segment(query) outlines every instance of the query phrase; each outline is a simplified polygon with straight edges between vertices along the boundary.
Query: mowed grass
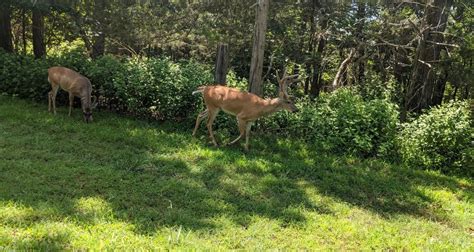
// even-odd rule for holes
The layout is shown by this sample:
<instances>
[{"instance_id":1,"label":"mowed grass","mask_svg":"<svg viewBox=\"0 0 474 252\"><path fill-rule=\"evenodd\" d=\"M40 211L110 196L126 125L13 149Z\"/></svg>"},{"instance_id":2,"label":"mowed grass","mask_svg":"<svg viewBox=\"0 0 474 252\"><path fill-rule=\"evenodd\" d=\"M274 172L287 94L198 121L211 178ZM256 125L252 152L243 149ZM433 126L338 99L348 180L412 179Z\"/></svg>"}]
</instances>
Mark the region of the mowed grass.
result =
<instances>
[{"instance_id":1,"label":"mowed grass","mask_svg":"<svg viewBox=\"0 0 474 252\"><path fill-rule=\"evenodd\" d=\"M197 139L191 138L192 124L162 124L131 120L108 112L94 113L94 124L82 123L80 109L74 109L72 118L67 116L67 108L60 104L57 116L49 114L45 105L0 96L0 249L80 250L85 249L223 249L321 249L348 250L361 249L474 250L474 226L473 181L468 178L452 177L433 172L408 169L378 161L327 155L301 142L256 134L251 138L251 151L245 154L239 146L216 148L209 146L203 126Z\"/></svg>"}]
</instances>

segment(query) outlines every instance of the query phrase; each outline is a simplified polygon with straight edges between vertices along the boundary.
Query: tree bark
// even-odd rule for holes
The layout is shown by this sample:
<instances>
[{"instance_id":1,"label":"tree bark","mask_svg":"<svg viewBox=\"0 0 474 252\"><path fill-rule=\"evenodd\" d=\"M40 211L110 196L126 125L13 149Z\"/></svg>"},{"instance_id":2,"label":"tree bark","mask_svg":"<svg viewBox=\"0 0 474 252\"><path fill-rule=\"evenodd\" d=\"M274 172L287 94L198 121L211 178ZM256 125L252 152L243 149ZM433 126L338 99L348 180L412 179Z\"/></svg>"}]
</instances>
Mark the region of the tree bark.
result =
<instances>
[{"instance_id":1,"label":"tree bark","mask_svg":"<svg viewBox=\"0 0 474 252\"><path fill-rule=\"evenodd\" d=\"M256 18L254 39L253 43L251 65L250 69L249 84L249 90L250 92L260 96L263 94L263 90L262 75L264 55L265 38L265 34L267 26L267 20L269 5L269 0L258 0Z\"/></svg>"},{"instance_id":2,"label":"tree bark","mask_svg":"<svg viewBox=\"0 0 474 252\"><path fill-rule=\"evenodd\" d=\"M46 53L46 49L44 39L44 16L42 12L38 8L34 8L32 12L33 12L32 17L32 22L33 44L33 49L35 57L35 58L39 58L44 57Z\"/></svg>"},{"instance_id":3,"label":"tree bark","mask_svg":"<svg viewBox=\"0 0 474 252\"><path fill-rule=\"evenodd\" d=\"M418 43L416 50L410 79L404 99L404 105L402 113L402 120L406 120L406 114L410 112L418 113L427 108L441 103L446 81L439 81L440 77L436 75L435 67L431 62L437 62L440 58L440 52L444 47L434 43L443 43L444 39L443 35L438 33L445 31L447 19L452 5L453 0L433 0L431 4L426 7L424 16L421 25Z\"/></svg>"},{"instance_id":4,"label":"tree bark","mask_svg":"<svg viewBox=\"0 0 474 252\"><path fill-rule=\"evenodd\" d=\"M215 83L218 84L226 84L226 78L228 66L228 45L226 44L222 44L222 43L218 45L217 52L215 70Z\"/></svg>"},{"instance_id":5,"label":"tree bark","mask_svg":"<svg viewBox=\"0 0 474 252\"><path fill-rule=\"evenodd\" d=\"M4 49L5 51L9 52L13 52L12 34L11 25L11 8L9 4L10 3L4 3L0 5L0 47Z\"/></svg>"},{"instance_id":6,"label":"tree bark","mask_svg":"<svg viewBox=\"0 0 474 252\"><path fill-rule=\"evenodd\" d=\"M358 45L357 54L355 61L357 62L355 72L356 77L357 85L364 87L365 77L365 67L366 63L365 56L365 42L364 44L365 38L364 31L365 23L366 9L365 2L359 2L356 15L357 17L357 32L356 36ZM362 88L362 95L365 95L365 88Z\"/></svg>"},{"instance_id":7,"label":"tree bark","mask_svg":"<svg viewBox=\"0 0 474 252\"><path fill-rule=\"evenodd\" d=\"M26 29L27 11L28 10L24 9L22 11L22 46L23 54L26 55L27 51L27 46Z\"/></svg>"},{"instance_id":8,"label":"tree bark","mask_svg":"<svg viewBox=\"0 0 474 252\"><path fill-rule=\"evenodd\" d=\"M105 36L104 32L100 32L98 36L95 37L94 42L92 46L91 58L95 58L94 59L104 55L105 49Z\"/></svg>"},{"instance_id":9,"label":"tree bark","mask_svg":"<svg viewBox=\"0 0 474 252\"><path fill-rule=\"evenodd\" d=\"M324 50L327 42L324 33L327 28L329 23L329 19L326 14L323 8L321 14L320 24L321 32L318 37L317 42L316 50L313 54L313 72L310 90L311 97L315 97L319 96L319 94L323 86L322 79L322 62ZM317 5L316 1L313 1L313 7L315 11Z\"/></svg>"},{"instance_id":10,"label":"tree bark","mask_svg":"<svg viewBox=\"0 0 474 252\"><path fill-rule=\"evenodd\" d=\"M94 36L91 54L92 59L93 58L97 58L104 55L105 51L105 47L106 31L105 27L107 26L105 18L106 14L105 11L107 7L107 5L106 0L99 0L95 2L94 11L94 18L96 22L95 28L95 32L99 35Z\"/></svg>"},{"instance_id":11,"label":"tree bark","mask_svg":"<svg viewBox=\"0 0 474 252\"><path fill-rule=\"evenodd\" d=\"M332 84L332 90L334 90L338 88L343 81L342 80L349 64L352 60L355 52L355 49L351 49L351 51L347 57L341 64L338 70L334 80Z\"/></svg>"},{"instance_id":12,"label":"tree bark","mask_svg":"<svg viewBox=\"0 0 474 252\"><path fill-rule=\"evenodd\" d=\"M308 74L312 72L314 62L313 58L315 42L316 38L315 39L316 24L315 20L316 12L315 13L316 8L316 4L317 0L312 0L311 2L311 6L310 10L307 15L306 14L303 18L308 24L309 22L309 34L308 51L310 54L310 59L306 63L305 65L308 75L304 83L304 93L305 95L309 94L310 88L310 84L312 79L312 75Z\"/></svg>"}]
</instances>

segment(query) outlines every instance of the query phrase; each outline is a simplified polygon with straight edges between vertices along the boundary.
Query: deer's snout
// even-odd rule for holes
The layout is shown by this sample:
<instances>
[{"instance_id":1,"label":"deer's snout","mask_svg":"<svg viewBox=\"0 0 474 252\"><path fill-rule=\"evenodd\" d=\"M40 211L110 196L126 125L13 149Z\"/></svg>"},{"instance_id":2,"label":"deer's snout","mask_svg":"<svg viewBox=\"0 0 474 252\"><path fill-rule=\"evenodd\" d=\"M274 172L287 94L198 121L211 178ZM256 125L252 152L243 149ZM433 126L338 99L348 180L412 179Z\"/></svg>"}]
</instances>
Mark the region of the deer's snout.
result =
<instances>
[{"instance_id":1,"label":"deer's snout","mask_svg":"<svg viewBox=\"0 0 474 252\"><path fill-rule=\"evenodd\" d=\"M84 112L83 115L84 121L87 123L89 123L93 121L92 114L91 112Z\"/></svg>"},{"instance_id":2,"label":"deer's snout","mask_svg":"<svg viewBox=\"0 0 474 252\"><path fill-rule=\"evenodd\" d=\"M299 109L293 104L291 104L291 112L294 113L299 112Z\"/></svg>"}]
</instances>

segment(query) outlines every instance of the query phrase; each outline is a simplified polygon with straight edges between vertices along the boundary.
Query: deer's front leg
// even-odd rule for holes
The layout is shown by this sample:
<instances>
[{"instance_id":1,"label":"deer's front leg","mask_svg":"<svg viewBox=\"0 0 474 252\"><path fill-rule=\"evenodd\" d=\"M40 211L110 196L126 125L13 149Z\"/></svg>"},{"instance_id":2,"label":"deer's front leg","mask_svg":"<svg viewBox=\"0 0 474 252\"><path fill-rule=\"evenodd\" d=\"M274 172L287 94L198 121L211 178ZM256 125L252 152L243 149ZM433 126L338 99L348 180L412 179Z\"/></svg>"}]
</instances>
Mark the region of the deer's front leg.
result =
<instances>
[{"instance_id":1,"label":"deer's front leg","mask_svg":"<svg viewBox=\"0 0 474 252\"><path fill-rule=\"evenodd\" d=\"M55 103L56 97L59 87L60 86L53 86L51 92L50 90L51 101L54 115L56 115L56 108Z\"/></svg>"},{"instance_id":2,"label":"deer's front leg","mask_svg":"<svg viewBox=\"0 0 474 252\"><path fill-rule=\"evenodd\" d=\"M69 116L71 116L72 108L74 99L74 95L71 93L69 93Z\"/></svg>"},{"instance_id":3,"label":"deer's front leg","mask_svg":"<svg viewBox=\"0 0 474 252\"><path fill-rule=\"evenodd\" d=\"M234 140L227 145L232 145L239 141L245 134L246 130L246 122L239 118L237 118L238 122L239 132L240 130L240 135Z\"/></svg>"},{"instance_id":4,"label":"deer's front leg","mask_svg":"<svg viewBox=\"0 0 474 252\"><path fill-rule=\"evenodd\" d=\"M245 151L248 151L249 149L249 139L251 127L253 123L254 122L248 122L246 125L246 138L245 147Z\"/></svg>"},{"instance_id":5,"label":"deer's front leg","mask_svg":"<svg viewBox=\"0 0 474 252\"><path fill-rule=\"evenodd\" d=\"M200 113L197 117L195 127L193 131L192 136L194 137L200 124L204 118L208 116L208 111L206 108L206 110Z\"/></svg>"}]
</instances>

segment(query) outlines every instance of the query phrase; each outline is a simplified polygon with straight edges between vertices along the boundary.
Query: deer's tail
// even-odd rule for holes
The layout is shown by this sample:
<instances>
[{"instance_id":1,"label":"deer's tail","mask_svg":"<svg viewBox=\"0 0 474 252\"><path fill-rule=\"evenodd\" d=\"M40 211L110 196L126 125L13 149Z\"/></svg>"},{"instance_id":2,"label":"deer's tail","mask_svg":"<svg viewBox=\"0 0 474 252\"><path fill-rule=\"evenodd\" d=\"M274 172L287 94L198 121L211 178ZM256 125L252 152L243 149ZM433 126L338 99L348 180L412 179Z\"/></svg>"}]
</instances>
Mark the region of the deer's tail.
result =
<instances>
[{"instance_id":1,"label":"deer's tail","mask_svg":"<svg viewBox=\"0 0 474 252\"><path fill-rule=\"evenodd\" d=\"M193 95L201 93L203 93L204 90L206 86L201 86L197 88L198 89L192 92Z\"/></svg>"}]
</instances>

